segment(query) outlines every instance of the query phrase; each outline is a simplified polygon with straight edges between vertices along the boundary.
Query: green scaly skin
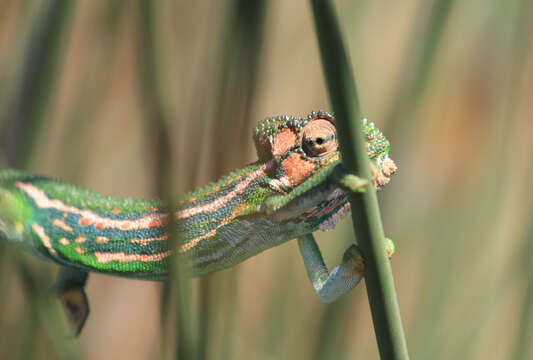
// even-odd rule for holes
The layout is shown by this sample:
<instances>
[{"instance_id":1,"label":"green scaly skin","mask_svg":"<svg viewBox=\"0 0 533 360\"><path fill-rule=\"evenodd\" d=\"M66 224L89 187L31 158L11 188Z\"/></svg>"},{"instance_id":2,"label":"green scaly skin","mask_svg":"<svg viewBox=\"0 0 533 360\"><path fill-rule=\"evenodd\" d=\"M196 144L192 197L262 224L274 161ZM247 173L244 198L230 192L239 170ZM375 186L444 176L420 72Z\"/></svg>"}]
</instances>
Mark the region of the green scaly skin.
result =
<instances>
[{"instance_id":1,"label":"green scaly skin","mask_svg":"<svg viewBox=\"0 0 533 360\"><path fill-rule=\"evenodd\" d=\"M264 119L255 129L254 136L259 160L216 181L178 198L177 211L171 216L157 200L135 200L103 196L54 179L13 170L0 171L0 236L8 241L18 243L39 255L65 266L57 285L61 295L70 294L65 305L76 308L74 318L83 318L73 320L79 332L88 312L85 296L82 292L86 279L85 272L94 271L137 279L163 280L167 278L167 265L171 256L177 254L191 276L199 276L231 267L256 254L295 238L299 238L299 244L309 276L322 301L332 301L356 285L362 275L364 260L355 245L348 249L342 263L329 275L311 233L319 229L326 230L335 226L338 220L350 211L345 191L363 191L369 181L344 172L341 165L337 143L334 117L329 113L320 111L303 118L283 116ZM373 175L372 183L379 189L388 182L396 167L389 157L389 142L375 126L365 120L362 125ZM167 236L168 226L176 225L179 248L169 249Z\"/></svg>"}]
</instances>

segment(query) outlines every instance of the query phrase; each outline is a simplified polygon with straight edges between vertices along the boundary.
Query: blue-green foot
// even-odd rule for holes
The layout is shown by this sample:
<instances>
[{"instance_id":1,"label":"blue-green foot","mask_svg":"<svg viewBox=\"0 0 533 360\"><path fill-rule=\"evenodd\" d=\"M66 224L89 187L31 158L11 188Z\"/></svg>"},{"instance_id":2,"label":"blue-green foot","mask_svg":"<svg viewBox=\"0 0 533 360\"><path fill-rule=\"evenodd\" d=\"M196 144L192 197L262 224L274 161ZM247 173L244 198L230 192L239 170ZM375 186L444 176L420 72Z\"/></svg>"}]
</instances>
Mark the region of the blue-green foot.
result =
<instances>
[{"instance_id":1,"label":"blue-green foot","mask_svg":"<svg viewBox=\"0 0 533 360\"><path fill-rule=\"evenodd\" d=\"M362 279L365 266L365 261L362 253L357 245L353 244L346 250L343 256L342 263L337 266L329 273L327 268L324 262L319 248L312 234L308 234L298 239L299 248L307 271L308 276L318 296L322 302L327 303L334 301L354 288ZM385 238L385 245L389 258L394 254L394 245L391 239Z\"/></svg>"}]
</instances>

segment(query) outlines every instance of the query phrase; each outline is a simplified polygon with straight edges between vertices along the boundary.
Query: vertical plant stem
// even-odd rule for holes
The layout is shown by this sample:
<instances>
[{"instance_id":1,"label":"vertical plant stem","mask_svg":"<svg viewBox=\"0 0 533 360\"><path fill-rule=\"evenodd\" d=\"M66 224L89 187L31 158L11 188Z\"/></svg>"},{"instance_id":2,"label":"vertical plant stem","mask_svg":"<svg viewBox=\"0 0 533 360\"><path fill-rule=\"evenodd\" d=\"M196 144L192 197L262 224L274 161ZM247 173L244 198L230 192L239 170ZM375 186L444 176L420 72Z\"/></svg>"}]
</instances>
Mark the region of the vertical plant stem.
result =
<instances>
[{"instance_id":1,"label":"vertical plant stem","mask_svg":"<svg viewBox=\"0 0 533 360\"><path fill-rule=\"evenodd\" d=\"M533 284L530 279L533 275L533 267L530 260L530 255L533 249L533 224L529 223L525 233L524 240L517 254L517 259L513 263L513 268L509 277L505 283L515 285L516 279L520 279L522 284L520 284L523 288L523 297L520 305L521 309L519 313L518 321L516 321L516 330L514 343L511 349L509 359L520 360L531 359L532 348L530 339L533 332L533 326L532 322L533 316ZM533 196L529 195L529 209L528 213L531 214L533 207Z\"/></svg>"},{"instance_id":2,"label":"vertical plant stem","mask_svg":"<svg viewBox=\"0 0 533 360\"><path fill-rule=\"evenodd\" d=\"M7 115L6 127L3 136L3 148L9 165L14 165L26 167L29 163L31 155L37 142L43 120L51 98L54 93L54 86L66 27L75 3L74 1L54 0L46 2L42 11L36 18L36 23L31 33L26 52L20 85Z\"/></svg>"},{"instance_id":3,"label":"vertical plant stem","mask_svg":"<svg viewBox=\"0 0 533 360\"><path fill-rule=\"evenodd\" d=\"M354 228L360 246L366 258L365 278L379 350L382 359L409 359L389 261L383 242L384 236L375 189L370 185L364 194L349 194ZM311 0L312 7L325 76L332 106L336 115L339 140L344 167L347 171L367 179L371 178L367 155L363 143L360 108L354 79L344 46L336 13L331 0Z\"/></svg>"},{"instance_id":4,"label":"vertical plant stem","mask_svg":"<svg viewBox=\"0 0 533 360\"><path fill-rule=\"evenodd\" d=\"M387 134L401 138L407 139L407 135L413 133L412 129L418 125L419 117L414 117L412 113L424 95L431 72L435 63L434 59L440 46L442 38L454 4L454 0L435 0L431 2L420 2L416 18L417 25L410 37L407 51L408 57L405 59L400 78L396 86L393 97L393 101L388 111L385 123ZM404 120L400 123L397 119L408 119L408 123ZM395 147L395 153L399 148Z\"/></svg>"},{"instance_id":5,"label":"vertical plant stem","mask_svg":"<svg viewBox=\"0 0 533 360\"><path fill-rule=\"evenodd\" d=\"M522 244L517 248L517 252L514 259L511 263L509 271L507 271L506 278L500 282L507 287L516 286L518 281L522 291L522 297L519 302L520 309L518 319L515 324L515 331L514 342L510 350L510 354L509 359L520 360L530 359L533 352L530 339L533 332L533 326L532 322L533 316L533 284L530 279L533 275L533 267L531 263L530 255L533 249L533 224L529 221L524 234ZM531 214L533 209L533 196L529 195L529 209L526 213ZM498 295L510 292L502 286L502 290ZM531 175L528 177L533 180Z\"/></svg>"},{"instance_id":6,"label":"vertical plant stem","mask_svg":"<svg viewBox=\"0 0 533 360\"><path fill-rule=\"evenodd\" d=\"M265 0L251 2L244 0L234 0L232 4L222 43L223 47L221 51L222 64L219 68L220 76L217 82L217 91L216 118L212 125L212 148L216 149L220 144L221 139L248 139L249 128L245 126L248 121L257 85L258 73L258 67L260 63L267 4ZM241 148L236 147L231 153L227 150L224 154L219 154L213 164L215 176L219 176L227 171L227 166L235 167L243 163L247 159Z\"/></svg>"},{"instance_id":7,"label":"vertical plant stem","mask_svg":"<svg viewBox=\"0 0 533 360\"><path fill-rule=\"evenodd\" d=\"M523 300L521 306L519 321L517 321L517 331L515 337L515 341L510 359L519 360L531 359L531 335L533 332L533 324L531 320L533 317L533 284L530 280L525 285L526 288Z\"/></svg>"},{"instance_id":8,"label":"vertical plant stem","mask_svg":"<svg viewBox=\"0 0 533 360\"><path fill-rule=\"evenodd\" d=\"M343 357L338 351L340 342L338 338L342 338L342 333L344 330L342 321L350 305L349 298L345 297L333 303L327 304L323 314L321 315L320 324L317 328L318 329L313 357L314 360L337 359L342 359Z\"/></svg>"},{"instance_id":9,"label":"vertical plant stem","mask_svg":"<svg viewBox=\"0 0 533 360\"><path fill-rule=\"evenodd\" d=\"M157 39L155 32L156 7L158 2L152 2L139 0L140 24L139 66L142 96L145 106L145 112L146 128L152 143L151 144L154 151L155 169L157 190L160 197L167 205L166 210L173 215L175 211L173 198L172 155L172 145L169 136L169 124L163 109L156 65ZM175 255L169 263L170 282L165 283L162 305L163 348L165 348L166 331L168 322L166 318L170 308L171 292L175 291L177 302L177 328L176 359L196 359L196 338L192 323L191 296L190 281L180 269L179 258ZM176 249L178 242L176 230L176 224L169 224L169 248Z\"/></svg>"},{"instance_id":10,"label":"vertical plant stem","mask_svg":"<svg viewBox=\"0 0 533 360\"><path fill-rule=\"evenodd\" d=\"M260 63L267 3L265 0L251 2L247 0L233 0L228 5L228 15L222 30L220 56L220 64L217 68L215 115L210 124L212 134L209 150L213 152L210 157L212 162L210 167L213 171L213 178L218 178L231 169L240 165L247 159L244 150L248 136L250 116L257 85L258 69ZM210 335L217 322L222 324L217 342L221 345L217 356L222 359L232 359L232 334L236 323L238 306L236 270L231 270L223 273L205 276L200 279L200 299L198 349L199 359L207 359L209 349L217 339ZM233 147L220 149L220 142L225 139L232 139ZM220 288L224 288L223 297L219 296Z\"/></svg>"},{"instance_id":11,"label":"vertical plant stem","mask_svg":"<svg viewBox=\"0 0 533 360\"><path fill-rule=\"evenodd\" d=\"M42 10L36 17L26 48L18 88L7 112L3 134L2 146L8 166L23 168L29 168L31 158L37 147L38 137L46 116L46 112L53 96L65 35L65 31L71 19L75 1L50 0L45 3ZM65 338L67 331L61 309L57 303L51 303L49 296L49 289L39 275L31 272L24 256L15 253L7 256L12 259L13 265L18 271L29 306L26 310L29 315L29 324L25 331L22 350L20 354L21 359L34 357L42 323L44 324L59 358L68 359L80 358L76 346ZM0 252L4 255L4 248Z\"/></svg>"}]
</instances>

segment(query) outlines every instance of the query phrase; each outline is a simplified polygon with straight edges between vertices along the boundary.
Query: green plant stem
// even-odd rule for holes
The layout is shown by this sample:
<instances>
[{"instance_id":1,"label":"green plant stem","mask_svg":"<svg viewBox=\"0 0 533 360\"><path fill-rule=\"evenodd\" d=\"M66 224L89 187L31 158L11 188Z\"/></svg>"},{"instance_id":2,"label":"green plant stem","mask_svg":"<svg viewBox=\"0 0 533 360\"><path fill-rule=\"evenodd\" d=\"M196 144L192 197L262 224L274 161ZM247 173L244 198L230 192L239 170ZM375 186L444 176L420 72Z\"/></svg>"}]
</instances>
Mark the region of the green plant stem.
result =
<instances>
[{"instance_id":1,"label":"green plant stem","mask_svg":"<svg viewBox=\"0 0 533 360\"><path fill-rule=\"evenodd\" d=\"M354 228L360 246L366 258L365 278L379 350L382 359L409 359L389 261L383 242L384 236L375 189L370 186L364 194L349 194ZM338 132L343 164L347 171L369 179L371 175L362 135L360 108L354 79L343 43L336 13L331 0L311 0L315 23L325 76L332 106L336 115Z\"/></svg>"},{"instance_id":2,"label":"green plant stem","mask_svg":"<svg viewBox=\"0 0 533 360\"><path fill-rule=\"evenodd\" d=\"M53 0L46 2L40 15L36 16L36 21L29 40L25 56L20 83L7 115L6 125L3 136L3 147L9 166L27 167L31 156L34 152L47 109L54 92L61 55L63 49L62 42L68 32L67 29L75 3L74 1Z\"/></svg>"},{"instance_id":3,"label":"green plant stem","mask_svg":"<svg viewBox=\"0 0 533 360\"><path fill-rule=\"evenodd\" d=\"M448 24L455 0L435 0L431 2L420 2L419 9L416 14L416 25L410 37L402 70L394 92L392 103L388 109L385 123L387 135L407 139L409 134L413 134L421 119L413 114L424 95L435 63L435 58L440 47L441 40ZM395 146L395 154L399 152L399 146ZM399 122L399 118L408 120Z\"/></svg>"},{"instance_id":4,"label":"green plant stem","mask_svg":"<svg viewBox=\"0 0 533 360\"><path fill-rule=\"evenodd\" d=\"M163 108L157 70L156 59L157 49L156 45L157 37L155 32L157 3L139 0L140 23L139 66L142 97L144 101L146 127L154 153L157 194L167 204L167 211L171 214L175 212L173 195L174 193L172 171L172 144L169 136L170 130L169 122ZM169 265L170 281L166 282L163 290L161 315L163 335L163 358L164 356L167 326L166 314L172 304L170 300L172 291L175 293L177 314L177 328L176 359L195 359L197 338L193 328L192 313L191 285L189 280L185 275L185 271L181 271L181 265L178 257L173 257ZM170 249L176 249L179 242L175 226L169 226Z\"/></svg>"},{"instance_id":5,"label":"green plant stem","mask_svg":"<svg viewBox=\"0 0 533 360\"><path fill-rule=\"evenodd\" d=\"M215 86L215 114L207 128L211 129L211 145L205 148L211 150L211 163L209 168L213 173L213 178L217 178L227 173L228 169L234 168L247 160L244 149L248 138L250 115L254 103L261 60L264 27L267 9L267 1L233 0L227 4L227 19L221 30L219 57ZM199 313L198 360L207 359L209 350L217 340L219 344L218 359L230 359L234 357L232 335L235 329L239 307L238 298L235 294L237 290L237 269L221 273L205 276L200 279L200 306ZM230 139L234 142L232 147L220 149L220 139ZM217 324L221 324L220 333L213 337L213 329L217 328ZM203 98L205 90L200 89ZM221 294L220 289L225 289Z\"/></svg>"},{"instance_id":6,"label":"green plant stem","mask_svg":"<svg viewBox=\"0 0 533 360\"><path fill-rule=\"evenodd\" d=\"M71 1L53 0L45 3L37 16L26 45L19 83L6 115L2 146L8 167L29 168L31 159L38 147L37 141L46 116L47 109L54 95L58 72L68 27L73 17L75 2ZM75 345L63 336L68 333L59 304L50 302L48 290L39 275L32 272L24 257L17 254L12 254L1 245L0 269L12 267L17 269L25 295L28 300L28 306L25 310L28 314L28 325L23 336L22 346L19 356L23 359L35 357L39 337L43 335L41 326L45 325L46 333L50 338L59 359L73 359L80 358L79 352ZM6 275L0 273L0 289L8 293L4 279ZM3 263L6 259L10 260L6 267ZM3 297L0 302L3 309Z\"/></svg>"}]
</instances>

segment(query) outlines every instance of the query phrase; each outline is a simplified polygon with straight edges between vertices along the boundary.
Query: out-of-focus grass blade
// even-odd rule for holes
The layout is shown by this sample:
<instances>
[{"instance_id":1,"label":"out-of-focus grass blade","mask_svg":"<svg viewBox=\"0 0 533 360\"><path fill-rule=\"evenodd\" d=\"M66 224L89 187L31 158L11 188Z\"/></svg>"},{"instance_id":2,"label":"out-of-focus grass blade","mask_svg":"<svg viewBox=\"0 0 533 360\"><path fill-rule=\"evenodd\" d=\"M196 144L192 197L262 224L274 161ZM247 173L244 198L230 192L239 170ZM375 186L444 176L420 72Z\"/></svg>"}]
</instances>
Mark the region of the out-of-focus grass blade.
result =
<instances>
[{"instance_id":1,"label":"out-of-focus grass blade","mask_svg":"<svg viewBox=\"0 0 533 360\"><path fill-rule=\"evenodd\" d=\"M157 189L160 198L167 203L167 211L175 213L172 168L172 145L169 136L169 123L163 109L156 62L157 42L155 27L159 3L140 0L138 4L140 17L139 36L139 66L140 84L145 111L146 130L149 140L149 144L154 152L155 169ZM170 280L165 283L162 298L161 321L162 327L161 346L162 350L161 357L166 357L166 347L169 308L172 304L172 293L175 293L177 314L177 328L176 357L180 359L196 359L196 336L192 322L192 306L190 281L181 270L180 258L174 255L169 263ZM177 250L179 241L174 223L169 228L169 247Z\"/></svg>"},{"instance_id":2,"label":"out-of-focus grass blade","mask_svg":"<svg viewBox=\"0 0 533 360\"><path fill-rule=\"evenodd\" d=\"M531 337L533 334L533 283L531 280L533 276L533 265L531 262L531 255L533 252L533 223L529 221L529 226L525 233L521 249L518 253L520 259L517 259L514 270L507 280L509 284L512 279L520 279L524 287L523 298L520 305L521 309L516 328L514 345L511 351L510 359L519 360L523 360L530 359L533 354L531 343ZM533 214L533 196L530 196L530 204L528 214ZM533 167L531 167L530 172L533 176Z\"/></svg>"},{"instance_id":3,"label":"out-of-focus grass blade","mask_svg":"<svg viewBox=\"0 0 533 360\"><path fill-rule=\"evenodd\" d=\"M98 21L94 29L94 38L103 44L103 49L95 54L88 63L79 86L74 89L76 95L72 105L67 111L69 121L62 130L61 140L62 150L61 175L70 182L77 184L83 181L89 170L86 161L82 161L91 153L91 145L94 141L93 135L90 130L92 126L100 121L104 106L110 98L109 94L112 90L112 78L108 64L112 63L118 44L121 29L124 28L125 19L130 12L133 3L118 1L109 2L97 15L103 20ZM77 149L77 151L70 151L70 149ZM100 90L95 92L95 88Z\"/></svg>"},{"instance_id":4,"label":"out-of-focus grass blade","mask_svg":"<svg viewBox=\"0 0 533 360\"><path fill-rule=\"evenodd\" d=\"M262 46L267 3L265 0L258 1L234 0L229 5L228 17L225 22L220 43L220 64L217 68L218 74L216 82L214 118L208 123L211 141L209 148L212 152L210 168L213 178L218 178L231 169L241 167L246 159L246 152L242 150L250 139L249 124L255 121L250 118L255 93ZM200 280L199 339L198 350L200 359L206 359L215 338L211 336L216 323L222 323L216 338L221 349L217 352L221 358L232 359L232 336L236 322L238 305L236 293L237 289L237 270L231 270L205 277ZM220 146L230 139L232 146ZM214 292L221 288L225 290L222 294ZM224 285L217 287L217 282Z\"/></svg>"},{"instance_id":5,"label":"out-of-focus grass blade","mask_svg":"<svg viewBox=\"0 0 533 360\"><path fill-rule=\"evenodd\" d=\"M36 17L34 26L28 41L18 89L11 103L4 122L5 126L3 134L3 148L8 165L20 168L27 168L34 153L50 101L53 97L56 80L65 37L75 2L56 0L45 2L41 11ZM19 270L24 291L30 305L28 310L30 323L26 328L21 354L21 358L31 357L35 353L36 341L42 324L46 325L53 344L60 358L77 358L78 354L72 343L66 337L67 332L58 307L50 304L50 293L45 281L36 281L22 255L13 256L13 267Z\"/></svg>"},{"instance_id":6,"label":"out-of-focus grass blade","mask_svg":"<svg viewBox=\"0 0 533 360\"><path fill-rule=\"evenodd\" d=\"M30 37L24 61L24 65L18 92L12 102L11 107L7 115L6 126L3 136L3 146L9 165L27 166L38 140L48 105L54 93L54 87L64 38L75 2L60 0L46 1L41 13L37 16L35 25Z\"/></svg>"},{"instance_id":7,"label":"out-of-focus grass blade","mask_svg":"<svg viewBox=\"0 0 533 360\"><path fill-rule=\"evenodd\" d=\"M347 297L343 298L338 300L334 303L325 305L326 309L320 317L321 321L317 327L318 333L314 342L315 346L313 352L315 360L326 360L334 358L339 360L345 358L345 352L341 351L342 347L339 346L344 336L343 329L346 325L346 322L343 322L349 306L358 306Z\"/></svg>"},{"instance_id":8,"label":"out-of-focus grass blade","mask_svg":"<svg viewBox=\"0 0 533 360\"><path fill-rule=\"evenodd\" d=\"M512 188L509 184L514 172L520 165L514 161L518 142L508 139L517 139L521 130L516 111L521 98L521 86L524 61L524 38L528 32L524 25L530 24L527 11L516 3L506 3L507 15L504 22L498 7L492 7L491 21L485 26L489 33L497 28L501 39L494 38L494 46L506 47L509 51L501 51L507 62L514 64L501 72L504 85L501 93L494 105L495 110L490 120L490 131L483 159L485 166L480 178L484 180L480 183L472 206L465 209L461 212L463 220L458 222L450 222L448 226L455 235L447 239L447 253L437 252L433 248L427 256L428 262L427 268L431 268L430 263L435 264L434 253L439 253L438 258L453 258L455 266L448 265L438 267L446 270L439 276L432 277L431 271L427 275L427 283L431 288L421 292L428 295L427 307L420 312L419 323L415 327L418 334L415 349L417 358L433 357L442 352L449 352L441 334L435 331L442 328L441 323L448 307L447 299L455 290L453 279L461 275L455 273L467 270L472 261L470 256L477 251L465 247L469 239L479 239L475 246L491 249L490 241L502 223L504 201ZM461 333L462 341L458 341L456 354L462 358L471 358L478 340L480 339L505 291L506 275L500 276L495 271L490 271L490 280L483 288L483 300L470 315L471 321L467 336ZM469 219L474 217L485 220L473 224ZM483 257L497 256L485 250ZM444 213L433 218L446 219ZM502 133L509 135L502 137Z\"/></svg>"},{"instance_id":9,"label":"out-of-focus grass blade","mask_svg":"<svg viewBox=\"0 0 533 360\"><path fill-rule=\"evenodd\" d=\"M251 2L244 0L234 0L227 24L226 32L222 41L222 61L220 67L220 77L217 83L217 94L218 94L214 121L212 125L212 149L220 149L221 139L249 139L251 135L247 124L256 123L249 118L255 93L258 74L258 67L260 62L267 2L263 0ZM213 167L215 174L220 175L227 171L227 166L231 164L241 167L246 158L243 150L236 147L231 151L225 152L214 161Z\"/></svg>"},{"instance_id":10,"label":"out-of-focus grass blade","mask_svg":"<svg viewBox=\"0 0 533 360\"><path fill-rule=\"evenodd\" d=\"M441 39L443 33L455 0L434 0L431 4L425 1L420 2L419 15L414 18L420 20L421 24L415 27L410 39L407 52L409 56L404 61L404 65L389 109L387 118L384 124L384 132L390 137L397 137L402 139L404 144L409 144L410 142L407 136L417 124L417 117L411 115L421 98L426 88L427 83ZM395 143L395 152L401 152L402 144Z\"/></svg>"},{"instance_id":11,"label":"out-of-focus grass blade","mask_svg":"<svg viewBox=\"0 0 533 360\"><path fill-rule=\"evenodd\" d=\"M521 360L531 359L533 355L531 348L531 338L533 334L533 284L530 280L533 275L533 273L530 269L529 274L529 278L526 284L526 291L524 295L523 303L521 305L521 311L516 332L514 348L510 359ZM531 232L528 241L533 241L533 236Z\"/></svg>"},{"instance_id":12,"label":"out-of-focus grass blade","mask_svg":"<svg viewBox=\"0 0 533 360\"><path fill-rule=\"evenodd\" d=\"M28 359L42 357L36 355L36 343L41 330L40 327L44 325L55 349L57 358L66 360L82 358L76 342L73 338L68 337L69 332L66 319L62 309L49 288L47 289L42 284L47 283L40 276L31 272L22 254L16 254L15 265L21 278L25 294L29 296L28 301L30 303L29 314L29 324L26 329L24 345L20 354L20 359Z\"/></svg>"}]
</instances>

